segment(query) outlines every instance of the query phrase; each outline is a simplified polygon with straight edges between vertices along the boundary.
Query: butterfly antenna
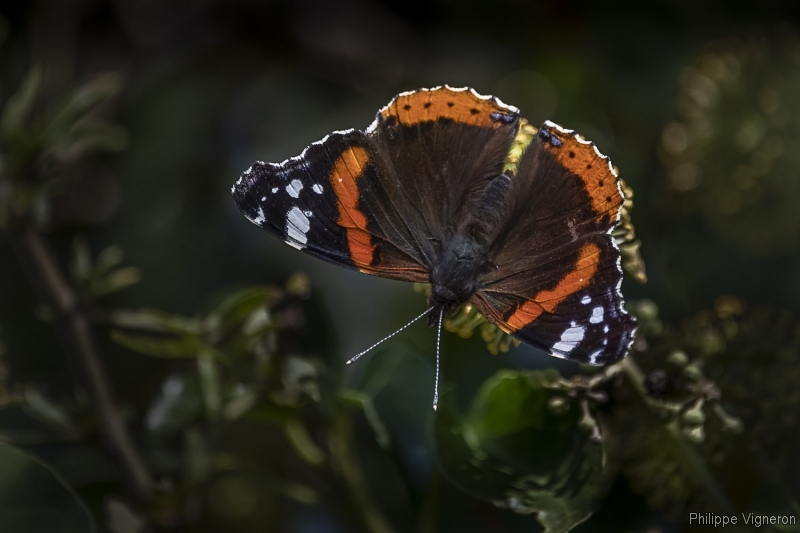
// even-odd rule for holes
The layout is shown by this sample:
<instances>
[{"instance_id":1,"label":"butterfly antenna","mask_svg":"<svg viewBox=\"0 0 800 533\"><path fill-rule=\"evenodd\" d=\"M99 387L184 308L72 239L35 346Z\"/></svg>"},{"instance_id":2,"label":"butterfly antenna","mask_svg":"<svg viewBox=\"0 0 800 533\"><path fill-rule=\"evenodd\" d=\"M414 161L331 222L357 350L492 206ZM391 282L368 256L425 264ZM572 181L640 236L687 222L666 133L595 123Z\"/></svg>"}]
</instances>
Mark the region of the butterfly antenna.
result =
<instances>
[{"instance_id":1,"label":"butterfly antenna","mask_svg":"<svg viewBox=\"0 0 800 533\"><path fill-rule=\"evenodd\" d=\"M365 350L357 354L347 361L346 364L351 364L362 356L370 351L382 343L391 338L405 329L420 319L432 310L434 309L434 305L428 309L402 327L397 330L371 346ZM441 319L440 324L441 326Z\"/></svg>"},{"instance_id":2,"label":"butterfly antenna","mask_svg":"<svg viewBox=\"0 0 800 533\"><path fill-rule=\"evenodd\" d=\"M437 334L436 357L435 385L434 397L433 402L433 409L437 411L438 401L438 386L439 380L440 358L440 346L441 332L443 313L443 309L441 309L439 319Z\"/></svg>"}]
</instances>

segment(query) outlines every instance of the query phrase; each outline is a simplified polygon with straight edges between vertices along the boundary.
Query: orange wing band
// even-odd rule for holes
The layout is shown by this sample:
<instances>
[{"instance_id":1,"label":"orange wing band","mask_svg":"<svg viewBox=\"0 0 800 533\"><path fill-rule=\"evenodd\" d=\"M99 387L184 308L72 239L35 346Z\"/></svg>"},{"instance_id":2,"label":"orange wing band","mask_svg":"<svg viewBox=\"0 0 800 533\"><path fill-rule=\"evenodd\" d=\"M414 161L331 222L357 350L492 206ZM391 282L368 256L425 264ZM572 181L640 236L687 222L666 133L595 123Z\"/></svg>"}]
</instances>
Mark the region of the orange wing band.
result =
<instances>
[{"instance_id":1,"label":"orange wing band","mask_svg":"<svg viewBox=\"0 0 800 533\"><path fill-rule=\"evenodd\" d=\"M544 312L552 313L555 308L568 296L587 287L598 268L600 248L593 243L588 243L581 248L579 257L574 269L561 279L554 289L539 292L532 300L527 301L520 305L506 322L512 331L518 331L534 321Z\"/></svg>"},{"instance_id":2,"label":"orange wing band","mask_svg":"<svg viewBox=\"0 0 800 533\"><path fill-rule=\"evenodd\" d=\"M348 149L336 160L330 178L333 189L339 201L339 208L340 212L338 224L345 229L351 259L357 267L365 267L371 264L375 248L371 241L370 235L366 229L367 221L365 214L358 209L359 194L357 181L362 175L365 167L369 162L369 156L364 148L356 146Z\"/></svg>"},{"instance_id":3,"label":"orange wing band","mask_svg":"<svg viewBox=\"0 0 800 533\"><path fill-rule=\"evenodd\" d=\"M386 119L393 115L405 126L410 126L423 122L449 119L459 123L479 126L498 127L504 123L492 117L493 112L507 115L513 112L509 108L500 105L490 98L484 99L478 98L472 91L463 90L459 91L444 87L432 90L424 90L400 95L381 112L382 118Z\"/></svg>"},{"instance_id":4,"label":"orange wing band","mask_svg":"<svg viewBox=\"0 0 800 533\"><path fill-rule=\"evenodd\" d=\"M553 153L561 165L572 173L580 177L591 200L593 208L601 217L609 213L613 218L618 211L623 199L617 184L618 178L610 166L608 158L599 153L592 143L579 141L574 132L559 131L555 128L550 128L549 133L561 140L562 145L557 147L547 144L547 149Z\"/></svg>"}]
</instances>

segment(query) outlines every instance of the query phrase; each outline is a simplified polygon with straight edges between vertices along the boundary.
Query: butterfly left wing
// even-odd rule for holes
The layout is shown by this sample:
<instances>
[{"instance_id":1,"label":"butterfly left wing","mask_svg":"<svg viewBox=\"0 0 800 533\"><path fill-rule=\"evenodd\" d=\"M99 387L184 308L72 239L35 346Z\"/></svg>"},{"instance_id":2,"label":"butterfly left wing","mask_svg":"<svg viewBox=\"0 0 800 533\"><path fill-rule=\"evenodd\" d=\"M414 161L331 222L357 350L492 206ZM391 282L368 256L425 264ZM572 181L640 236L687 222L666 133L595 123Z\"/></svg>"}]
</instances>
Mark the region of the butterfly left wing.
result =
<instances>
[{"instance_id":1,"label":"butterfly left wing","mask_svg":"<svg viewBox=\"0 0 800 533\"><path fill-rule=\"evenodd\" d=\"M256 225L295 248L336 265L366 273L403 281L428 282L429 272L414 235L403 225L386 223L394 219L402 220L380 185L380 179L387 171L370 138L360 131L349 130L331 134L307 147L301 155L286 160L280 164L257 162L241 176L232 189L233 197L243 214Z\"/></svg>"},{"instance_id":2,"label":"butterfly left wing","mask_svg":"<svg viewBox=\"0 0 800 533\"><path fill-rule=\"evenodd\" d=\"M593 145L572 132L549 122L543 125L521 159L518 172L513 178L508 219L490 251L490 259L498 267L486 275L470 301L487 318L522 341L562 358L597 365L613 363L625 356L633 339L636 320L625 312L620 288L622 277L619 251L610 233L618 221L623 198L618 178L609 161Z\"/></svg>"},{"instance_id":3,"label":"butterfly left wing","mask_svg":"<svg viewBox=\"0 0 800 533\"><path fill-rule=\"evenodd\" d=\"M278 164L258 162L246 171L232 189L235 201L246 217L261 228L294 247L329 262L366 273L403 281L428 282L431 267L438 263L439 247L465 210L471 191L502 171L503 161L512 143L519 121L518 110L492 97L482 96L470 89L455 89L446 86L401 93L379 112L374 122L364 131L351 130L333 133L308 147L301 155Z\"/></svg>"}]
</instances>

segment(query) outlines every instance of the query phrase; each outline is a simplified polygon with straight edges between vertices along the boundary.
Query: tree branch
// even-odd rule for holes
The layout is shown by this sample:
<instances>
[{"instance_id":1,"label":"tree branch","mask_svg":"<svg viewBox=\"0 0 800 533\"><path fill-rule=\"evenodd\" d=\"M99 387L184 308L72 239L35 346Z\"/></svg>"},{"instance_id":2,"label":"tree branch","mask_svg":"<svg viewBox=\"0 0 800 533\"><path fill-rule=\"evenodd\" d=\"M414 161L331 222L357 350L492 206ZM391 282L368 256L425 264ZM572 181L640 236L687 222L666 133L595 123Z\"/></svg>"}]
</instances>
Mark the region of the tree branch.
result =
<instances>
[{"instance_id":1,"label":"tree branch","mask_svg":"<svg viewBox=\"0 0 800 533\"><path fill-rule=\"evenodd\" d=\"M7 233L30 282L42 300L54 310L58 336L66 355L79 372L90 394L105 444L116 460L134 496L142 502L149 500L153 491L153 481L143 459L136 448L116 407L112 388L101 359L88 317L80 307L78 298L66 279L52 251L38 232L23 221L17 228L9 228Z\"/></svg>"}]
</instances>

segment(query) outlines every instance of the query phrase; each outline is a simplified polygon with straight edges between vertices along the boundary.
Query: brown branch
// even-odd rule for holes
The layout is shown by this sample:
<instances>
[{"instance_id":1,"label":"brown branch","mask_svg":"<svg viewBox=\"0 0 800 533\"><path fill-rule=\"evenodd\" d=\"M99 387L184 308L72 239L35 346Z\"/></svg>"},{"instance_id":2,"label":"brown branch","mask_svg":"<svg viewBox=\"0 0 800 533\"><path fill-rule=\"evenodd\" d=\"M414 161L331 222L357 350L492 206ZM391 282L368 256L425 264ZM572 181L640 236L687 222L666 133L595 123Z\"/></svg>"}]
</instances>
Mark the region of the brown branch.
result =
<instances>
[{"instance_id":1,"label":"brown branch","mask_svg":"<svg viewBox=\"0 0 800 533\"><path fill-rule=\"evenodd\" d=\"M81 376L90 394L105 444L116 460L134 496L142 502L149 501L153 491L153 481L143 459L136 448L116 407L112 388L101 359L88 317L80 307L78 298L66 279L52 251L38 232L23 221L17 228L10 228L7 233L31 283L42 300L53 309L59 339L65 353Z\"/></svg>"}]
</instances>

